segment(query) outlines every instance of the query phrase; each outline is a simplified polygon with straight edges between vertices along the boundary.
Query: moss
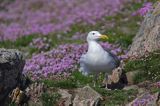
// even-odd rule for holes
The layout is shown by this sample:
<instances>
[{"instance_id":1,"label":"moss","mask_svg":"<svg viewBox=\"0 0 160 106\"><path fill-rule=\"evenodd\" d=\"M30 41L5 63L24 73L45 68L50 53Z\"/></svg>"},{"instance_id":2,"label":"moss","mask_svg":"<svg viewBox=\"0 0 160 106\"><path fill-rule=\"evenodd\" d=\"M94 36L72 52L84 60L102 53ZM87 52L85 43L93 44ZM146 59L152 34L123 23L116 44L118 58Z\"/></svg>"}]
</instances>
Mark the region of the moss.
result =
<instances>
[{"instance_id":1,"label":"moss","mask_svg":"<svg viewBox=\"0 0 160 106\"><path fill-rule=\"evenodd\" d=\"M75 82L76 82L77 86L79 85L79 86L92 83L93 79L91 76L85 76L80 73L81 72L76 71L74 72L73 72L71 77L72 77Z\"/></svg>"},{"instance_id":2,"label":"moss","mask_svg":"<svg viewBox=\"0 0 160 106\"><path fill-rule=\"evenodd\" d=\"M94 82L93 76L89 75L91 76L85 76L80 73L81 72L76 71L74 72L73 72L69 78L62 80L57 81L51 80L47 79L49 80L42 80L42 82L49 87L62 88L67 89L71 89L86 86L84 85L88 85L93 86L94 85L93 80ZM104 75L100 75L99 78L99 81L97 82L102 82L100 80L102 80L104 77ZM97 84L98 87L98 83Z\"/></svg>"},{"instance_id":3,"label":"moss","mask_svg":"<svg viewBox=\"0 0 160 106\"><path fill-rule=\"evenodd\" d=\"M47 93L43 93L41 97L42 102L43 106L57 106L57 103L61 96L59 93L53 93L51 94Z\"/></svg>"},{"instance_id":4,"label":"moss","mask_svg":"<svg viewBox=\"0 0 160 106\"><path fill-rule=\"evenodd\" d=\"M71 79L67 79L67 80L56 81L50 80L44 80L41 82L45 82L43 83L49 87L61 88L66 89L77 88L77 87L76 83L72 80Z\"/></svg>"}]
</instances>

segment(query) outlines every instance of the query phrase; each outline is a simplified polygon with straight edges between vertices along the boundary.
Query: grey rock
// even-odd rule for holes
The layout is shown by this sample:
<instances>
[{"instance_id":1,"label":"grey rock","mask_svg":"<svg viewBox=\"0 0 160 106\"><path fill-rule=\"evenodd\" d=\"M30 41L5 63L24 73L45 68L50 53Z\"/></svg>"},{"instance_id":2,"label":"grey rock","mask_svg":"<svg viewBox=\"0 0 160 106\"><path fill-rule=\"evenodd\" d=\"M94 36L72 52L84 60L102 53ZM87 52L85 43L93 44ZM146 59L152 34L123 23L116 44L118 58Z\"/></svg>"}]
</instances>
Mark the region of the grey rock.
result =
<instances>
[{"instance_id":1,"label":"grey rock","mask_svg":"<svg viewBox=\"0 0 160 106\"><path fill-rule=\"evenodd\" d=\"M25 59L24 61L23 56L21 52L17 50L13 49L6 49L0 48L0 104L3 106L4 102L6 99L11 90L13 90L19 83L22 75L22 71L25 63Z\"/></svg>"},{"instance_id":2,"label":"grey rock","mask_svg":"<svg viewBox=\"0 0 160 106\"><path fill-rule=\"evenodd\" d=\"M136 35L133 40L133 42L129 51L128 54L131 57L137 57L139 58L147 54L147 52L151 52L155 51L160 50L160 2L157 2L157 6L156 4L154 11L153 9L153 12L149 13L146 15L144 20L143 23L142 23L139 31Z\"/></svg>"},{"instance_id":3,"label":"grey rock","mask_svg":"<svg viewBox=\"0 0 160 106\"><path fill-rule=\"evenodd\" d=\"M86 87L80 88L78 89L74 99L73 102L73 106L94 106L96 104L100 104L96 102L100 100L98 99L102 99L102 96L90 87L88 86L84 86Z\"/></svg>"}]
</instances>

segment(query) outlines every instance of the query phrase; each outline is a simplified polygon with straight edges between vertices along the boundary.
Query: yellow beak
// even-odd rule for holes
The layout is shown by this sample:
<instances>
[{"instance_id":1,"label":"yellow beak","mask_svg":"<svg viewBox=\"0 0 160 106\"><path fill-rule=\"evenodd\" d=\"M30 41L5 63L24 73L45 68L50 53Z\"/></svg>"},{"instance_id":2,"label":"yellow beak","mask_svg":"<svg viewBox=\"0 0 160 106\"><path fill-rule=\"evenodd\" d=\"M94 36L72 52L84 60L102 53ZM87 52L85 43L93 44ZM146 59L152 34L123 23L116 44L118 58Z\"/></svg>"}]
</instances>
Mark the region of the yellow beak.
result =
<instances>
[{"instance_id":1,"label":"yellow beak","mask_svg":"<svg viewBox=\"0 0 160 106\"><path fill-rule=\"evenodd\" d=\"M101 35L100 38L102 40L107 40L108 38L108 36L106 35Z\"/></svg>"}]
</instances>

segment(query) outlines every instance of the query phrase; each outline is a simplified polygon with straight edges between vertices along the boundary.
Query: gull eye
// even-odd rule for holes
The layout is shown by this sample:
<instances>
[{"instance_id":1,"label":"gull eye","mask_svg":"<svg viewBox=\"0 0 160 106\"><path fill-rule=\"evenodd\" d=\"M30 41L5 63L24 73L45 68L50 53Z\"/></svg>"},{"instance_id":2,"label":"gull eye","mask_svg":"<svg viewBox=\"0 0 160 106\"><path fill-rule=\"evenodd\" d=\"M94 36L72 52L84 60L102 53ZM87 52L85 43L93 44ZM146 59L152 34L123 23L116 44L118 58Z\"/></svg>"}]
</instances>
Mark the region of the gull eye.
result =
<instances>
[{"instance_id":1,"label":"gull eye","mask_svg":"<svg viewBox=\"0 0 160 106\"><path fill-rule=\"evenodd\" d=\"M95 33L91 33L94 35L95 35Z\"/></svg>"}]
</instances>

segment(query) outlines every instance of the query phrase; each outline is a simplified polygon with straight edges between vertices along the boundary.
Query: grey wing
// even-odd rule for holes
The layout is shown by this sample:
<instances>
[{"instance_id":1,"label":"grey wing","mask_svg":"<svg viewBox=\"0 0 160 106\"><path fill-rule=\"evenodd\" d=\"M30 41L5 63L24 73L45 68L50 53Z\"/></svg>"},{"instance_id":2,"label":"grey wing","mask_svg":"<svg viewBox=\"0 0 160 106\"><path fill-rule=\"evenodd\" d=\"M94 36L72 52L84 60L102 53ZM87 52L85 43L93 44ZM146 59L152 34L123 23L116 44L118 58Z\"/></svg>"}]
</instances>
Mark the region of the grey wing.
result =
<instances>
[{"instance_id":1,"label":"grey wing","mask_svg":"<svg viewBox=\"0 0 160 106\"><path fill-rule=\"evenodd\" d=\"M115 68L119 67L120 63L120 61L117 56L110 52L109 49L105 49L105 51L109 53L109 55L113 58L113 62L115 66Z\"/></svg>"}]
</instances>

